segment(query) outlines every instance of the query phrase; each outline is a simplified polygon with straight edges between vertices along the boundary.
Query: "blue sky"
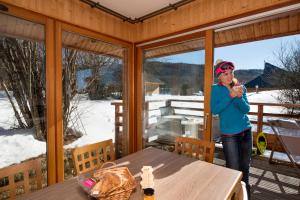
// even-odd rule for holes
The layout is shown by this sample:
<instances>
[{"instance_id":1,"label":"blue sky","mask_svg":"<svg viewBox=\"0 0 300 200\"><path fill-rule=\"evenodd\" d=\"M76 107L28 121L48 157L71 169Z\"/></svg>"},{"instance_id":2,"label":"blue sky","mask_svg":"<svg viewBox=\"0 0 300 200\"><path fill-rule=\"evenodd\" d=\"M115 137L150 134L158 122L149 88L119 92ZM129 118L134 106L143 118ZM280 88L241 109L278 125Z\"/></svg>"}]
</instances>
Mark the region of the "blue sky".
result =
<instances>
[{"instance_id":1,"label":"blue sky","mask_svg":"<svg viewBox=\"0 0 300 200\"><path fill-rule=\"evenodd\" d=\"M274 53L280 49L281 43L285 46L295 42L296 40L300 41L300 34L297 35L278 38L246 43L242 44L216 48L214 56L215 60L220 59L231 61L236 65L236 69L262 69L264 66L264 60L277 66L278 62ZM204 62L204 51L198 51L194 52L164 57L159 59L160 60L168 62L180 63L203 64Z\"/></svg>"}]
</instances>

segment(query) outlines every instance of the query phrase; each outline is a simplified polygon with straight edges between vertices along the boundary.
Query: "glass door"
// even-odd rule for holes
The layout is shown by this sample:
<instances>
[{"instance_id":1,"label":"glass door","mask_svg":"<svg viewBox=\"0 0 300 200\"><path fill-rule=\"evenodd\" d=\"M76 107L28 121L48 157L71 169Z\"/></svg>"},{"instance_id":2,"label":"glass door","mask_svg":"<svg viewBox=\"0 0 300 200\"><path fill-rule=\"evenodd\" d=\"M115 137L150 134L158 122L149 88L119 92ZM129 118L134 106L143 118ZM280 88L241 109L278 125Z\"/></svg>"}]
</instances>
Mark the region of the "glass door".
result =
<instances>
[{"instance_id":1,"label":"glass door","mask_svg":"<svg viewBox=\"0 0 300 200\"><path fill-rule=\"evenodd\" d=\"M179 136L204 139L204 83L205 53L204 46L205 40L202 38L154 48L144 51L143 74L144 103L143 124L143 147L152 146L171 151L174 151L175 137Z\"/></svg>"},{"instance_id":2,"label":"glass door","mask_svg":"<svg viewBox=\"0 0 300 200\"><path fill-rule=\"evenodd\" d=\"M124 86L124 76L126 65L127 49L123 47L105 42L101 40L86 36L76 32L62 31L62 60L63 112L63 121L64 161L65 165L64 174L65 179L69 179L75 174L72 157L72 149L83 146L103 141L112 139L115 147L116 157L118 158L126 155L127 147L127 121L126 116L127 110L127 103ZM86 163L86 168L92 167L90 163Z\"/></svg>"}]
</instances>

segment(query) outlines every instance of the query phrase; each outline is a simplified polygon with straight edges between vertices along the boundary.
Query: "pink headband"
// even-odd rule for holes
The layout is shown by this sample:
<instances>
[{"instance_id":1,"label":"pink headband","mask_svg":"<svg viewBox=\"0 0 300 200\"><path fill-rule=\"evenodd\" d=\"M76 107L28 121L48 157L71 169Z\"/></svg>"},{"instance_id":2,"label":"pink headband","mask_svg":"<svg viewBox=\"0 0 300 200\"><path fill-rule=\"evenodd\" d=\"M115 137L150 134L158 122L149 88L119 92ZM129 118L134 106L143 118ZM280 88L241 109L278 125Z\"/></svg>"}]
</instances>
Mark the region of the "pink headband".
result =
<instances>
[{"instance_id":1,"label":"pink headband","mask_svg":"<svg viewBox=\"0 0 300 200\"><path fill-rule=\"evenodd\" d=\"M221 73L223 73L228 69L234 70L234 66L232 62L222 61L224 62L222 62L217 65L216 66L215 72L218 77Z\"/></svg>"}]
</instances>

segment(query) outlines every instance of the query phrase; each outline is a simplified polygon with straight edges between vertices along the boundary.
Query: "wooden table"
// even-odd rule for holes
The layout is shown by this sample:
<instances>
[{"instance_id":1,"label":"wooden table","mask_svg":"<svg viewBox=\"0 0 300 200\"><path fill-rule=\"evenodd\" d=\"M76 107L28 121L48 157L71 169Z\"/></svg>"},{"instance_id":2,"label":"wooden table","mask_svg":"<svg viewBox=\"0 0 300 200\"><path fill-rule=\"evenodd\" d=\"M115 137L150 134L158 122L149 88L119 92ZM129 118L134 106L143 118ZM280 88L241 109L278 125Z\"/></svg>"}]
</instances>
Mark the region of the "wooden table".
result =
<instances>
[{"instance_id":1,"label":"wooden table","mask_svg":"<svg viewBox=\"0 0 300 200\"><path fill-rule=\"evenodd\" d=\"M120 166L127 166L131 172L136 178L137 181L140 181L140 171L143 165L149 165L154 168L155 186L155 199L158 200L187 200L212 199L216 200L221 199L230 199L233 193L238 190L241 179L241 172L205 162L174 153L168 152L154 148L148 148L115 161ZM76 177L61 183L56 184L26 196L25 199L30 199L35 200L39 199L48 200L69 199L75 200L86 200L89 198L78 185ZM143 199L143 195L139 185L134 193L132 193L130 199L134 200Z\"/></svg>"}]
</instances>

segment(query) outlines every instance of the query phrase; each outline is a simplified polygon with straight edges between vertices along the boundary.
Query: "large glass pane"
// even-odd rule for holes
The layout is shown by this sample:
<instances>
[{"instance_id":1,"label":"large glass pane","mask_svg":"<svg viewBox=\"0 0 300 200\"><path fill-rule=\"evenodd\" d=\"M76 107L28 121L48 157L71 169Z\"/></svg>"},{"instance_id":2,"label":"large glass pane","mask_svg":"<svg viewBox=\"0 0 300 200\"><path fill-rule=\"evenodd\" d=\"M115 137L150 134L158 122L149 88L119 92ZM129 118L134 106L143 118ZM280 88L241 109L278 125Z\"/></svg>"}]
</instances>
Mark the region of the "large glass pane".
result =
<instances>
[{"instance_id":1,"label":"large glass pane","mask_svg":"<svg viewBox=\"0 0 300 200\"><path fill-rule=\"evenodd\" d=\"M221 47L215 49L215 59L221 59L230 61L235 64L235 70L234 74L238 81L247 88L247 97L250 104L250 112L248 115L252 123L252 131L255 133L263 132L272 134L273 132L270 126L268 126L268 119L299 119L299 98L300 85L298 80L299 74L299 44L300 34L296 35L276 38ZM220 137L219 122L217 115L213 117L213 128L212 132L215 138ZM213 82L218 83L216 76ZM292 104L287 106L283 104ZM254 136L254 143L256 142Z\"/></svg>"},{"instance_id":2,"label":"large glass pane","mask_svg":"<svg viewBox=\"0 0 300 200\"><path fill-rule=\"evenodd\" d=\"M4 14L0 12L0 171L11 167L11 166L37 158L42 158L43 186L47 186L46 138L47 140L46 113L46 89L45 66L45 59L44 26L28 21ZM7 177L0 177L0 188L12 183L5 181ZM0 197L5 198L12 195L5 192L1 192ZM22 180L23 174L15 177L15 181ZM22 194L24 190L20 184L18 194Z\"/></svg>"},{"instance_id":3,"label":"large glass pane","mask_svg":"<svg viewBox=\"0 0 300 200\"><path fill-rule=\"evenodd\" d=\"M144 58L145 56L143 71L144 93L144 132L143 136L144 142L144 147L153 146L171 151L174 149L175 137L180 136L198 138L203 138L203 119L204 97L204 62L205 58L204 49L204 39L198 39L190 41L175 44L152 49L145 51Z\"/></svg>"},{"instance_id":4,"label":"large glass pane","mask_svg":"<svg viewBox=\"0 0 300 200\"><path fill-rule=\"evenodd\" d=\"M127 146L127 142L126 125L124 117L126 114L126 106L124 106L126 102L124 92L123 76L126 61L125 56L127 51L124 48L74 33L68 32L63 32L62 38L63 46L62 52L63 62L63 95L64 129L65 168L65 177L66 179L75 174L71 152L73 148L79 147L107 140L112 139L115 144L116 157L120 157L126 154Z\"/></svg>"}]
</instances>

